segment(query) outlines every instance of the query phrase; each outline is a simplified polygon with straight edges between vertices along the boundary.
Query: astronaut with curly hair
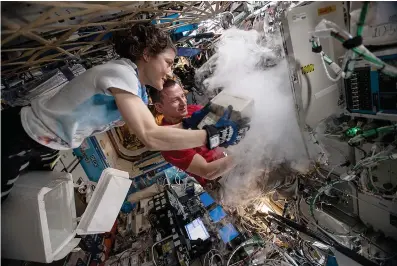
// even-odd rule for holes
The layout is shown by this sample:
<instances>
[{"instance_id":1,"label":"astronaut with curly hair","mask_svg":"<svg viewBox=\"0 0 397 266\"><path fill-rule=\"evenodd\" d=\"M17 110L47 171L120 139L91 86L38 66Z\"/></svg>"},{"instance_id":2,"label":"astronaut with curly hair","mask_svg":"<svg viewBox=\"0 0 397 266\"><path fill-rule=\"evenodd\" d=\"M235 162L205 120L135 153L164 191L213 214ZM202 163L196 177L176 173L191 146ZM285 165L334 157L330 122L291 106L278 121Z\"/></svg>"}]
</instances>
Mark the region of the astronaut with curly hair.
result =
<instances>
[{"instance_id":1,"label":"astronaut with curly hair","mask_svg":"<svg viewBox=\"0 0 397 266\"><path fill-rule=\"evenodd\" d=\"M2 137L2 154L1 167L2 189L2 200L7 197L21 172L27 169L34 164L36 169L49 164L58 156L58 151L78 148L86 138L126 123L130 129L149 150L173 150L186 149L206 145L211 149L220 146L233 144L238 136L239 126L227 121L219 125L208 126L202 130L197 130L195 124L206 114L202 113L198 114L188 123L183 123L196 130L191 130L182 124L166 127L158 126L147 106L148 98L145 84L162 91L164 82L172 72L172 68L177 51L168 34L152 24L136 24L127 30L119 32L112 37L115 49L122 59L110 61L104 64L95 66L73 79L54 95L45 95L32 101L30 105L22 108L11 108L2 111L3 128Z\"/></svg>"}]
</instances>

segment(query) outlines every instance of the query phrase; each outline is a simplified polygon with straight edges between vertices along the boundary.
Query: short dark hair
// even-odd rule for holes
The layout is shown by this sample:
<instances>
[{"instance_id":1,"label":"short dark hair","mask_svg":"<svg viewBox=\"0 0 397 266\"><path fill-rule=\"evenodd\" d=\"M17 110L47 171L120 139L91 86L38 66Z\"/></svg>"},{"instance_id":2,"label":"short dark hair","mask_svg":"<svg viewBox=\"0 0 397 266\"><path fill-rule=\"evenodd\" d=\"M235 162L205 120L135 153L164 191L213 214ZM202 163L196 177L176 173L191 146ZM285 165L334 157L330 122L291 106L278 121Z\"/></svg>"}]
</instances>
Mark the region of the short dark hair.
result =
<instances>
[{"instance_id":1,"label":"short dark hair","mask_svg":"<svg viewBox=\"0 0 397 266\"><path fill-rule=\"evenodd\" d=\"M152 88L150 88L150 96L151 98L153 103L158 103L162 101L162 92L164 90L172 87L176 85L180 85L178 82L172 79L168 79L164 82L163 89L162 91L160 91L159 90Z\"/></svg>"},{"instance_id":2,"label":"short dark hair","mask_svg":"<svg viewBox=\"0 0 397 266\"><path fill-rule=\"evenodd\" d=\"M151 23L145 24L140 23L134 25L129 29L122 31L117 32L113 34L112 40L116 53L120 55L121 57L129 59L135 62L140 59L143 55L144 49L148 49L150 55L156 55L162 52L167 48L171 48L176 52L176 48L171 39L168 33L163 31Z\"/></svg>"}]
</instances>

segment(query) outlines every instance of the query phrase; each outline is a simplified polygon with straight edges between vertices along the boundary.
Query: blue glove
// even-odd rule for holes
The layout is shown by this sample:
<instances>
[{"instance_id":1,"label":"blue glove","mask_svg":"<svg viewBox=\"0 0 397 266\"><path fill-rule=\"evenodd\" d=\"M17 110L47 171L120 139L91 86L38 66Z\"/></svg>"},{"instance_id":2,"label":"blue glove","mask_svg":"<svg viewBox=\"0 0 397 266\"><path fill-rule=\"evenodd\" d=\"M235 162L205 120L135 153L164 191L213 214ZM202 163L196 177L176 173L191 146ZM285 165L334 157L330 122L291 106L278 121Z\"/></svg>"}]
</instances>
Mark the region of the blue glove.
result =
<instances>
[{"instance_id":1,"label":"blue glove","mask_svg":"<svg viewBox=\"0 0 397 266\"><path fill-rule=\"evenodd\" d=\"M213 149L219 146L223 147L227 147L230 145L234 145L240 142L240 140L244 138L246 133L250 128L249 123L249 119L243 119L237 122L230 120L230 118L233 108L232 106L229 106L223 115L215 125L207 125L203 127L207 132L207 146L209 149Z\"/></svg>"},{"instance_id":2,"label":"blue glove","mask_svg":"<svg viewBox=\"0 0 397 266\"><path fill-rule=\"evenodd\" d=\"M182 120L182 124L185 129L198 129L197 127L207 114L211 111L210 107L211 103L208 103L205 107L200 110L193 113L190 118L185 118Z\"/></svg>"}]
</instances>

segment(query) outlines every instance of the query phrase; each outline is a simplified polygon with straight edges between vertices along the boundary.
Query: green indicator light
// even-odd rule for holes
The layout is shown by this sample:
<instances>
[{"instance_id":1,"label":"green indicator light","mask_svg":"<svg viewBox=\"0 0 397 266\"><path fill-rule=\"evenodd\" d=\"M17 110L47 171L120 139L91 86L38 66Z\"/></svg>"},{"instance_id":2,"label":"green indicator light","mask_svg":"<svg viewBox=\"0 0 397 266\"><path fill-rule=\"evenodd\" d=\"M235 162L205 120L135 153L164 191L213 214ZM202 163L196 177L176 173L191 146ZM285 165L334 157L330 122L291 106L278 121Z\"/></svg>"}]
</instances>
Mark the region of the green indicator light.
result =
<instances>
[{"instance_id":1,"label":"green indicator light","mask_svg":"<svg viewBox=\"0 0 397 266\"><path fill-rule=\"evenodd\" d=\"M354 127L349 129L345 132L345 135L348 137L353 137L357 135L359 131L360 131L362 130L358 127Z\"/></svg>"}]
</instances>

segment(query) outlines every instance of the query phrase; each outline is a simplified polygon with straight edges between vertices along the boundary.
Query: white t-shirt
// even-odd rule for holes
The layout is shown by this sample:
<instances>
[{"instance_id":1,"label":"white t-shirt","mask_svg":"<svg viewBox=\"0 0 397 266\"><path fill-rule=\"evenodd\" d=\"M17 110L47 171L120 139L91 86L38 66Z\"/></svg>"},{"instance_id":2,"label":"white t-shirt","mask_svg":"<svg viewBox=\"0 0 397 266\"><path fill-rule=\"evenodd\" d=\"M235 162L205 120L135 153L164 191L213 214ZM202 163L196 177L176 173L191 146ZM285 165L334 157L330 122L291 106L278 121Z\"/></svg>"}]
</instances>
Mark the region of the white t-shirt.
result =
<instances>
[{"instance_id":1,"label":"white t-shirt","mask_svg":"<svg viewBox=\"0 0 397 266\"><path fill-rule=\"evenodd\" d=\"M106 64L96 66L73 79L54 95L44 96L33 101L30 106L22 108L21 113L21 119L23 127L29 136L41 144L56 150L65 150L79 147L85 138L108 130L113 127L120 126L124 124L114 98L108 88L116 88L124 90L138 96L147 104L148 99L146 88L141 85L137 77L137 66L128 59L121 59L107 62Z\"/></svg>"}]
</instances>

